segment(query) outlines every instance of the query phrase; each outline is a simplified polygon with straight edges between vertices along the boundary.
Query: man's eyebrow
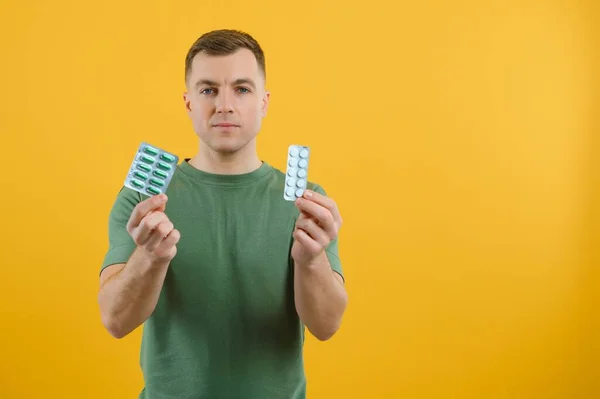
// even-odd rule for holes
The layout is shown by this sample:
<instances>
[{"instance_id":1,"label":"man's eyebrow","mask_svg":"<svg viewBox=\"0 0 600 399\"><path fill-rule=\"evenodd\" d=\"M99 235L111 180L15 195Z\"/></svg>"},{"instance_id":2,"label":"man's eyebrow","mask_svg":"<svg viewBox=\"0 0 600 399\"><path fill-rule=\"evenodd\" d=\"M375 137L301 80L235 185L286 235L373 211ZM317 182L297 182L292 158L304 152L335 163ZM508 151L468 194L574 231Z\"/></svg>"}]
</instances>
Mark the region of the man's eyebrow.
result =
<instances>
[{"instance_id":1,"label":"man's eyebrow","mask_svg":"<svg viewBox=\"0 0 600 399\"><path fill-rule=\"evenodd\" d=\"M252 79L248 78L237 78L233 83L234 86L243 85L245 84L251 86L252 88L256 88L256 86ZM219 86L218 83L209 79L201 79L196 82L195 87L196 89L200 87L201 86Z\"/></svg>"},{"instance_id":2,"label":"man's eyebrow","mask_svg":"<svg viewBox=\"0 0 600 399\"><path fill-rule=\"evenodd\" d=\"M199 88L201 86L215 86L219 85L215 82L208 79L201 79L197 81L195 85L195 88Z\"/></svg>"},{"instance_id":3,"label":"man's eyebrow","mask_svg":"<svg viewBox=\"0 0 600 399\"><path fill-rule=\"evenodd\" d=\"M252 88L256 88L256 86L254 82L251 79L247 78L239 78L241 79L237 79L232 83L236 86L239 85L243 85L245 84L251 86Z\"/></svg>"}]
</instances>

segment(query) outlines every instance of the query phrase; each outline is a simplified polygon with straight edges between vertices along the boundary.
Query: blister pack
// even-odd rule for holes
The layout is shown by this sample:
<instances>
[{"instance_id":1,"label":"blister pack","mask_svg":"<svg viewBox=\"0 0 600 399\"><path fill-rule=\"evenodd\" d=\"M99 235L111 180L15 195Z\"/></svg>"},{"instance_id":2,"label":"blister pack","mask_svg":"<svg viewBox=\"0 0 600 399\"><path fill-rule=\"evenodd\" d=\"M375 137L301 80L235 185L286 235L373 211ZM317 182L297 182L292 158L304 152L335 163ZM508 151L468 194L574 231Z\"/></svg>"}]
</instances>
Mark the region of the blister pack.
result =
<instances>
[{"instance_id":1,"label":"blister pack","mask_svg":"<svg viewBox=\"0 0 600 399\"><path fill-rule=\"evenodd\" d=\"M168 152L142 141L138 149L125 180L125 186L136 191L149 196L165 193L175 171L179 158L177 155Z\"/></svg>"},{"instance_id":2,"label":"blister pack","mask_svg":"<svg viewBox=\"0 0 600 399\"><path fill-rule=\"evenodd\" d=\"M298 145L290 145L288 149L287 160L287 165L284 191L283 195L285 200L293 201L302 196L307 185L308 179L308 164L310 156L310 151L309 147Z\"/></svg>"}]
</instances>

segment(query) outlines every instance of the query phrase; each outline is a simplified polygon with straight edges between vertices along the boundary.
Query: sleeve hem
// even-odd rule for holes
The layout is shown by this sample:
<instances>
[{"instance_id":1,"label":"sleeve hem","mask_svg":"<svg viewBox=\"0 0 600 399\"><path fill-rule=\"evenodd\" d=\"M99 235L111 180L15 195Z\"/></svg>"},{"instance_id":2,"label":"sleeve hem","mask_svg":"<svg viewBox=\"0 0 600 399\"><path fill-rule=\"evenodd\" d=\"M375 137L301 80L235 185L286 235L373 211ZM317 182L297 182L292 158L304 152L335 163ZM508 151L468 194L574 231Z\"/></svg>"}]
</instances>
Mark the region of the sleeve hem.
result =
<instances>
[{"instance_id":1,"label":"sleeve hem","mask_svg":"<svg viewBox=\"0 0 600 399\"><path fill-rule=\"evenodd\" d=\"M345 284L346 280L341 266L341 261L338 256L328 251L326 251L327 256L332 270L339 274L344 282Z\"/></svg>"},{"instance_id":2,"label":"sleeve hem","mask_svg":"<svg viewBox=\"0 0 600 399\"><path fill-rule=\"evenodd\" d=\"M100 273L107 267L115 264L122 263L126 263L129 259L135 248L128 245L120 245L122 246L115 247L108 251L102 264L100 271Z\"/></svg>"}]
</instances>

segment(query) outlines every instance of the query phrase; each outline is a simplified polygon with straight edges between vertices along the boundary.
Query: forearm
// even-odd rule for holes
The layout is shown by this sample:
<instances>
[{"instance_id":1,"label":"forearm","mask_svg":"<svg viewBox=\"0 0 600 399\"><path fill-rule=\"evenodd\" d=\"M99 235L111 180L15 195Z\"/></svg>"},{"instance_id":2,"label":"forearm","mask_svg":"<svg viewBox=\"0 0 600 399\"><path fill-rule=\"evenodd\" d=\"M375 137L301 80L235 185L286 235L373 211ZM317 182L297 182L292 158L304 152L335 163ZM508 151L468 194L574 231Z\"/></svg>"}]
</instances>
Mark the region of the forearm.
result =
<instances>
[{"instance_id":1,"label":"forearm","mask_svg":"<svg viewBox=\"0 0 600 399\"><path fill-rule=\"evenodd\" d=\"M325 252L310 266L296 265L294 273L295 306L300 318L313 335L320 340L327 340L336 333L340 326L343 314L347 304L347 295L344 287L340 281L335 277Z\"/></svg>"},{"instance_id":2,"label":"forearm","mask_svg":"<svg viewBox=\"0 0 600 399\"><path fill-rule=\"evenodd\" d=\"M132 255L124 268L103 284L99 292L99 302L103 323L111 334L117 338L124 337L144 322L152 313L156 307L168 267L169 262L161 261L154 261L138 248Z\"/></svg>"}]
</instances>

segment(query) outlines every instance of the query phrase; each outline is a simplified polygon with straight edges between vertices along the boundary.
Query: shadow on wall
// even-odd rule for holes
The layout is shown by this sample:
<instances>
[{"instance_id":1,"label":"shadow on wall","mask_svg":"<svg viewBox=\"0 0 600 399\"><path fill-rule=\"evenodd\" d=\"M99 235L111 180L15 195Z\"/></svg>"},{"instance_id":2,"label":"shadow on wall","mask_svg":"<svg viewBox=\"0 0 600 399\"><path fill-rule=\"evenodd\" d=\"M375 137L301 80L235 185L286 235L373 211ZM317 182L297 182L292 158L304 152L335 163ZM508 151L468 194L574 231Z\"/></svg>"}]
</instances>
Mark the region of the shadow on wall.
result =
<instances>
[{"instance_id":1,"label":"shadow on wall","mask_svg":"<svg viewBox=\"0 0 600 399\"><path fill-rule=\"evenodd\" d=\"M600 39L600 4L596 1L591 1L589 7L589 17L588 26L590 30L588 38L594 41L590 43L591 79L590 100L588 111L590 124L588 146L585 153L588 157L586 160L587 172L586 203L587 207L584 222L586 238L585 252L587 264L587 272L585 276L585 309L583 314L587 316L584 325L584 335L586 339L581 342L581 350L588 354L586 366L583 374L589 387L588 392L593 393L593 398L600 397L600 112L600 76L598 72L600 68Z\"/></svg>"},{"instance_id":2,"label":"shadow on wall","mask_svg":"<svg viewBox=\"0 0 600 399\"><path fill-rule=\"evenodd\" d=\"M588 208L586 214L586 256L588 263L586 289L586 309L585 313L589 319L585 325L587 339L582 346L581 350L589 354L586 373L590 387L589 392L593 392L596 397L600 397L600 115L596 110L591 126L591 137L589 151L589 183ZM600 80L597 73L591 108L599 109L600 99ZM595 63L595 71L600 70L600 65Z\"/></svg>"},{"instance_id":3,"label":"shadow on wall","mask_svg":"<svg viewBox=\"0 0 600 399\"><path fill-rule=\"evenodd\" d=\"M600 74L600 60L598 56L600 52L600 42L596 42L594 53L596 57L593 64L594 78L595 79L591 106L592 118L590 165L591 169L590 222L590 248L591 260L590 267L592 274L594 300L590 313L593 319L592 332L593 332L592 351L593 355L592 364L594 371L591 382L595 385L591 391L595 393L596 397L600 397L600 112ZM597 29L593 37L598 38L600 34L600 5L596 4L595 8L596 22L593 26Z\"/></svg>"}]
</instances>

